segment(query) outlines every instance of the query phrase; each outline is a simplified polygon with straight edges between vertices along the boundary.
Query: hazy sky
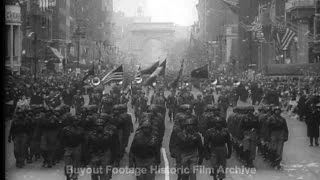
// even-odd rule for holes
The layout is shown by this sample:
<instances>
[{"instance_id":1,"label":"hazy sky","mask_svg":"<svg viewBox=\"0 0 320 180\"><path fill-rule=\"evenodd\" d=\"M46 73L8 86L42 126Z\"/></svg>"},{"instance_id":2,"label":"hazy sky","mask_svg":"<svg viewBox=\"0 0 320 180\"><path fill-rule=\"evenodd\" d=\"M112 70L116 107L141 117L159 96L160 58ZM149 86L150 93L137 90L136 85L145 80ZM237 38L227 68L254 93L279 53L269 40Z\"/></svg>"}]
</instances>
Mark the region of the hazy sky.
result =
<instances>
[{"instance_id":1,"label":"hazy sky","mask_svg":"<svg viewBox=\"0 0 320 180\"><path fill-rule=\"evenodd\" d=\"M161 21L168 22L172 22L176 24L183 25L192 25L197 19L197 12L195 6L198 0L114 0L114 11L123 11L126 15L130 16L134 16L136 14L138 6L143 6L145 10L145 15L152 17L152 21L157 22Z\"/></svg>"}]
</instances>

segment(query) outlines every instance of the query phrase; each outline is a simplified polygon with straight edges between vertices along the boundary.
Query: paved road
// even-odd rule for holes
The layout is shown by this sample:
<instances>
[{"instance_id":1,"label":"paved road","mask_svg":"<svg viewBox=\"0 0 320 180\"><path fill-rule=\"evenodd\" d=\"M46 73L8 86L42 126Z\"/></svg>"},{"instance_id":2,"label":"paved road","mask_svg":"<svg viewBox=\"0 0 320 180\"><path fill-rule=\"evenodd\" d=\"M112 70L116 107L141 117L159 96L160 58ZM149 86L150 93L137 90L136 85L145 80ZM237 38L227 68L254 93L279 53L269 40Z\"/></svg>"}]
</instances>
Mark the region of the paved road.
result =
<instances>
[{"instance_id":1,"label":"paved road","mask_svg":"<svg viewBox=\"0 0 320 180\"><path fill-rule=\"evenodd\" d=\"M289 128L289 141L285 144L282 164L283 168L280 170L274 170L258 156L254 162L256 169L256 173L253 172L248 174L243 173L233 174L228 173L226 179L235 180L298 180L302 179L311 180L320 180L320 147L308 147L308 139L306 136L306 127L304 123L293 118L286 114L283 114L287 121ZM7 143L6 150L6 175L7 179L14 180L61 180L65 179L63 173L63 165L61 162L53 168L49 169L41 167L41 161L28 165L22 169L17 169L14 165L14 160L12 143ZM166 117L166 129L162 152L162 161L161 168L169 167L172 172L175 162L170 156L168 148L169 140L173 124L168 121L168 117ZM172 173L161 173L156 175L156 180L173 180L177 178L176 174ZM243 168L242 164L237 159L234 155L228 161L228 167L234 167ZM121 180L125 179L132 180L136 178L132 175L122 174L115 174L113 177L114 180ZM206 173L199 173L197 175L198 179L209 180L213 179ZM125 167L129 164L127 154L121 162L121 167ZM88 174L80 176L79 180L87 180L91 177ZM229 108L228 113L229 115L233 109ZM132 113L132 109L130 107L128 112ZM195 95L200 92L194 90ZM8 132L8 128L6 128L6 137ZM208 162L204 162L204 166L208 164ZM137 124L135 122L135 129L137 128ZM131 144L132 136L131 137L129 144ZM9 127L9 123L5 126Z\"/></svg>"}]
</instances>

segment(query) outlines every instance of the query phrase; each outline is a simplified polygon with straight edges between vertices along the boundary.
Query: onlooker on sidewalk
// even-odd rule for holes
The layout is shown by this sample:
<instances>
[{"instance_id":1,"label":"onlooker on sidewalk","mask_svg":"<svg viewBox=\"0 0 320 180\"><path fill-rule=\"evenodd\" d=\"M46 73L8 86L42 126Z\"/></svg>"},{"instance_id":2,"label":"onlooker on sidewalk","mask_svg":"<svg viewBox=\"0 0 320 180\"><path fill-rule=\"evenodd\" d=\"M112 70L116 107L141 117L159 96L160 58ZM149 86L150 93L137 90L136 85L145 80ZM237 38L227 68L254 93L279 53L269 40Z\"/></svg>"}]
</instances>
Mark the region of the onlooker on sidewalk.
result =
<instances>
[{"instance_id":1,"label":"onlooker on sidewalk","mask_svg":"<svg viewBox=\"0 0 320 180\"><path fill-rule=\"evenodd\" d=\"M320 108L318 105L317 107L315 103L312 103L309 111L306 116L306 121L305 119L307 126L307 134L310 139L310 146L313 146L313 141L315 145L315 146L319 146L318 140L319 136L319 132L320 118Z\"/></svg>"}]
</instances>

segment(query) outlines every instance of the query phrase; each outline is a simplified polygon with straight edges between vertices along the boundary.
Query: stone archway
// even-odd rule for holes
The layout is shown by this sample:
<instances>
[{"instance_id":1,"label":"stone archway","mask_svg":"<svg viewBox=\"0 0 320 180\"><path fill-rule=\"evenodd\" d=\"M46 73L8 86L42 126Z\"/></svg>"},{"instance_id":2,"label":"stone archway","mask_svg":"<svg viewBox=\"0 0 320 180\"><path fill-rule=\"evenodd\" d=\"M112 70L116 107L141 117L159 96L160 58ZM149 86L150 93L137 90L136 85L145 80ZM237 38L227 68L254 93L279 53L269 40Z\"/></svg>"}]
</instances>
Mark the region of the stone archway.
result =
<instances>
[{"instance_id":1,"label":"stone archway","mask_svg":"<svg viewBox=\"0 0 320 180\"><path fill-rule=\"evenodd\" d=\"M131 26L131 32L130 51L134 53L139 60L143 60L143 64L147 63L148 64L144 59L148 58L146 54L146 46L148 46L150 42L158 42L158 44L161 44L162 50L161 49L163 55L165 51L168 55L169 52L170 42L172 42L174 35L175 30L174 29L173 23L133 23ZM154 56L153 59L148 60L150 64L155 61L159 59L158 58L154 59ZM159 58L163 58L165 57L161 57ZM150 43L153 44L155 43ZM153 55L156 56L158 55ZM140 63L142 62L137 62Z\"/></svg>"}]
</instances>

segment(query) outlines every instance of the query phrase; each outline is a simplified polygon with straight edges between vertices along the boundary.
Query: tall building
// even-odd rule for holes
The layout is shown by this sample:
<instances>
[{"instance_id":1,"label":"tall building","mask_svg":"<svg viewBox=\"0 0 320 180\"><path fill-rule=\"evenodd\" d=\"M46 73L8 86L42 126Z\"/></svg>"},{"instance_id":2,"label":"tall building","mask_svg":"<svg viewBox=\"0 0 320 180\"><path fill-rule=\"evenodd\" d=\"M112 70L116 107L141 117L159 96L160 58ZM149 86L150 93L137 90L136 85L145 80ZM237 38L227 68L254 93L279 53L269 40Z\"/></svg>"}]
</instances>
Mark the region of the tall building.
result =
<instances>
[{"instance_id":1,"label":"tall building","mask_svg":"<svg viewBox=\"0 0 320 180\"><path fill-rule=\"evenodd\" d=\"M17 1L11 1L6 1L5 8L5 21L6 43L5 62L5 66L13 72L17 72L19 75L21 65L22 39L21 22L22 24L21 17L21 8Z\"/></svg>"},{"instance_id":2,"label":"tall building","mask_svg":"<svg viewBox=\"0 0 320 180\"><path fill-rule=\"evenodd\" d=\"M217 66L219 64L230 62L233 57L237 57L238 53L238 46L237 42L238 36L238 14L231 9L228 3L223 0L214 1L200 0L196 6L198 13L198 22L193 27L193 31L192 36L201 42L201 46L205 49L206 56L205 54L206 61L213 66ZM235 0L231 0L232 2L237 3Z\"/></svg>"}]
</instances>

